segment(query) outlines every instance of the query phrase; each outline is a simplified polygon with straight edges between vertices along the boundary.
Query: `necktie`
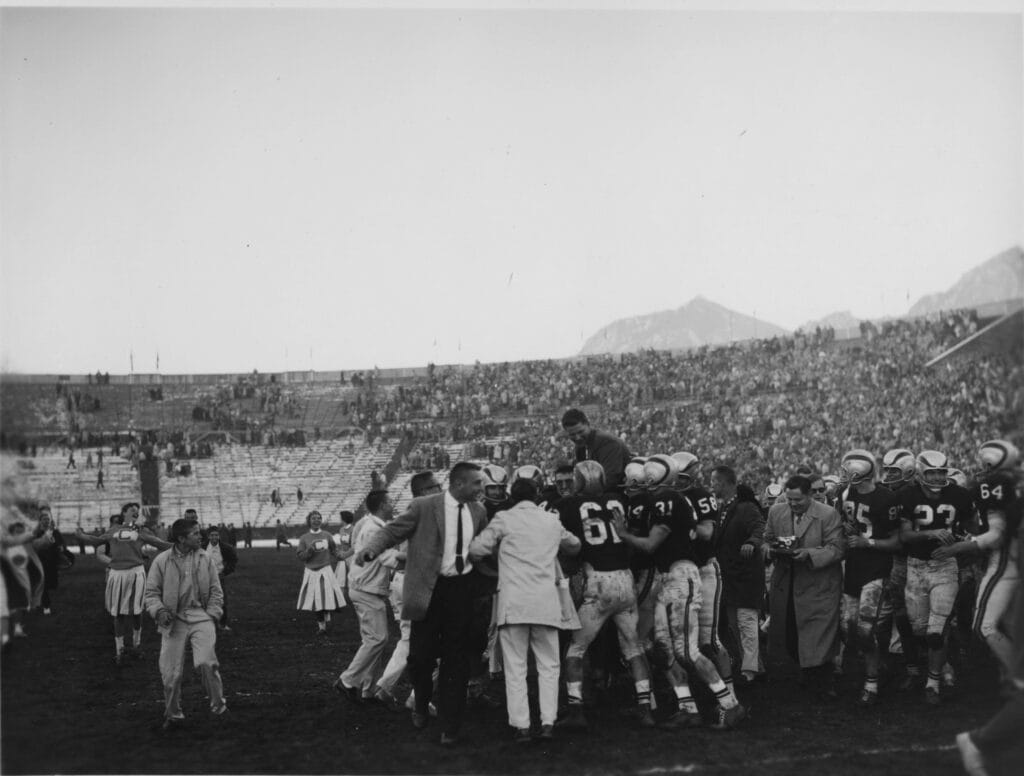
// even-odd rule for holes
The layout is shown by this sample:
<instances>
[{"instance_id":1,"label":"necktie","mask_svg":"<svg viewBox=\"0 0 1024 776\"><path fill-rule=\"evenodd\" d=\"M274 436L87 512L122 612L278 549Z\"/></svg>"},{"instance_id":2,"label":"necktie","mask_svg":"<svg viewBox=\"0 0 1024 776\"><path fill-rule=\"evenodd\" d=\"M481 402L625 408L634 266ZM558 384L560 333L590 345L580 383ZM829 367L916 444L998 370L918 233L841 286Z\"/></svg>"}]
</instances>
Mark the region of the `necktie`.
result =
<instances>
[{"instance_id":1,"label":"necktie","mask_svg":"<svg viewBox=\"0 0 1024 776\"><path fill-rule=\"evenodd\" d=\"M456 570L459 575L463 573L465 562L463 558L463 533L462 512L464 504L458 504L457 527L457 539L455 553L456 553L455 564Z\"/></svg>"}]
</instances>

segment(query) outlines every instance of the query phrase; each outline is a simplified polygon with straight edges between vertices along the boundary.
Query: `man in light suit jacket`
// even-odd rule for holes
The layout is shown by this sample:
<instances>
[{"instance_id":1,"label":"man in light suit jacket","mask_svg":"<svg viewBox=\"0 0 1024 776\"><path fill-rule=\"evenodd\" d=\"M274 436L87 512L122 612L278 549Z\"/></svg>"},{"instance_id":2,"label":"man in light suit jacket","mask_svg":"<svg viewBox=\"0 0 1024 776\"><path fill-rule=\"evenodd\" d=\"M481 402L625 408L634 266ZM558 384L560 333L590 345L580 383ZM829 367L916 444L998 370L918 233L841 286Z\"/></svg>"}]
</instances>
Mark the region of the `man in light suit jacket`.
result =
<instances>
[{"instance_id":1,"label":"man in light suit jacket","mask_svg":"<svg viewBox=\"0 0 1024 776\"><path fill-rule=\"evenodd\" d=\"M411 621L408 664L416 699L412 720L415 727L424 728L429 720L428 707L433 695L432 673L436 662L440 657L438 713L442 726L441 743L447 747L457 743L464 715L470 664L472 602L478 583L478 574L468 556L470 541L486 526L486 511L478 499L484 486L480 466L461 461L451 469L448 491L413 499L403 514L383 527L356 557L357 565L371 561L383 551L404 541L408 542L401 618Z\"/></svg>"},{"instance_id":2,"label":"man in light suit jacket","mask_svg":"<svg viewBox=\"0 0 1024 776\"><path fill-rule=\"evenodd\" d=\"M497 626L503 655L509 724L515 729L517 742L524 743L530 741L530 713L527 695L527 654L532 651L536 660L541 738L551 738L557 713L560 665L558 643L558 630L566 626L557 592L555 567L559 550L573 556L580 551L581 541L564 528L556 516L535 504L540 494L536 484L530 479L520 479L513 484L510 497L511 508L498 512L492 521L472 543L469 556L478 563L496 552L499 560L499 580L494 620Z\"/></svg>"},{"instance_id":3,"label":"man in light suit jacket","mask_svg":"<svg viewBox=\"0 0 1024 776\"><path fill-rule=\"evenodd\" d=\"M837 649L842 590L842 561L845 545L841 519L834 508L812 499L810 478L796 474L785 483L785 502L775 504L770 508L764 535L764 546L768 555L775 563L769 593L770 625L769 650L776 661L783 649L799 664L807 681L825 697L835 697L835 691L831 684L831 662ZM782 548L780 538L790 545Z\"/></svg>"}]
</instances>

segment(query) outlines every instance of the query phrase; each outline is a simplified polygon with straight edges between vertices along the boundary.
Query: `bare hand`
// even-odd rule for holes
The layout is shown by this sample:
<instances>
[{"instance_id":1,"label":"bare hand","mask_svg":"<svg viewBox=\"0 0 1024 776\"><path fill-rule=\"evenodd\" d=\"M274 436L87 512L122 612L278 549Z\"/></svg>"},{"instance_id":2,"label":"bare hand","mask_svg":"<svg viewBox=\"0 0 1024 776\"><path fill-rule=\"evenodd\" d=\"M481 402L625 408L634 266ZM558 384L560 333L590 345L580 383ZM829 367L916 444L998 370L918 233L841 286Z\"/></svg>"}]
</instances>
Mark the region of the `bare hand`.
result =
<instances>
[{"instance_id":1,"label":"bare hand","mask_svg":"<svg viewBox=\"0 0 1024 776\"><path fill-rule=\"evenodd\" d=\"M617 534L622 535L632 535L625 518L624 514L616 510L613 513L613 527Z\"/></svg>"},{"instance_id":2,"label":"bare hand","mask_svg":"<svg viewBox=\"0 0 1024 776\"><path fill-rule=\"evenodd\" d=\"M932 536L946 546L951 545L956 541L951 531L947 529L940 529L932 532Z\"/></svg>"},{"instance_id":3,"label":"bare hand","mask_svg":"<svg viewBox=\"0 0 1024 776\"><path fill-rule=\"evenodd\" d=\"M753 554L755 549L753 545L749 544L743 544L740 549L740 554L743 559L749 559Z\"/></svg>"},{"instance_id":4,"label":"bare hand","mask_svg":"<svg viewBox=\"0 0 1024 776\"><path fill-rule=\"evenodd\" d=\"M847 545L848 549L855 549L869 546L868 540L859 534L850 536L847 539Z\"/></svg>"},{"instance_id":5,"label":"bare hand","mask_svg":"<svg viewBox=\"0 0 1024 776\"><path fill-rule=\"evenodd\" d=\"M372 562L374 560L375 556L373 552L369 550L364 550L354 556L354 563L358 566L362 566L366 563Z\"/></svg>"},{"instance_id":6,"label":"bare hand","mask_svg":"<svg viewBox=\"0 0 1024 776\"><path fill-rule=\"evenodd\" d=\"M159 627L163 628L170 627L174 620L174 615L167 609L161 609L156 616L156 622Z\"/></svg>"},{"instance_id":7,"label":"bare hand","mask_svg":"<svg viewBox=\"0 0 1024 776\"><path fill-rule=\"evenodd\" d=\"M951 546L946 545L938 548L931 553L931 558L937 560L943 560L954 556L955 554Z\"/></svg>"},{"instance_id":8,"label":"bare hand","mask_svg":"<svg viewBox=\"0 0 1024 776\"><path fill-rule=\"evenodd\" d=\"M795 561L799 561L810 560L809 550L803 548L793 550L792 559Z\"/></svg>"}]
</instances>

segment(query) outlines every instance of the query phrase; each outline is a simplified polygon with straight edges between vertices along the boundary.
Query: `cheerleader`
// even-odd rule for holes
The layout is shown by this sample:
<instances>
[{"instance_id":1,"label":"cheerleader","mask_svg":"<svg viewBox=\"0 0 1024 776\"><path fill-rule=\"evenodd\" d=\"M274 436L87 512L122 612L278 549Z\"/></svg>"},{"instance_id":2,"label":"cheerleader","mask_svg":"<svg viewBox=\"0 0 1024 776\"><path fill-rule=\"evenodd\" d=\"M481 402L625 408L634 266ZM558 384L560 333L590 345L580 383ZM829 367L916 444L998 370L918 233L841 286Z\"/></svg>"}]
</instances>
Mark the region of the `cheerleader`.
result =
<instances>
[{"instance_id":1,"label":"cheerleader","mask_svg":"<svg viewBox=\"0 0 1024 776\"><path fill-rule=\"evenodd\" d=\"M314 611L317 623L317 635L326 635L330 612L338 610L345 606L345 599L331 562L341 560L341 554L333 537L327 532L322 530L322 515L315 510L310 512L306 519L309 531L300 538L296 554L305 565L305 570L297 603L297 610Z\"/></svg>"},{"instance_id":2,"label":"cheerleader","mask_svg":"<svg viewBox=\"0 0 1024 776\"><path fill-rule=\"evenodd\" d=\"M127 653L137 659L141 657L141 645L143 602L146 577L143 547L148 544L162 550L172 548L172 544L160 539L144 525L139 523L140 505L134 501L122 506L123 525L114 524L103 534L96 536L86 534L80 529L76 531L76 537L79 541L96 546L105 544L109 546L110 561L105 590L105 606L114 621L115 665L122 666ZM126 651L125 639L129 625L132 631L132 647Z\"/></svg>"}]
</instances>

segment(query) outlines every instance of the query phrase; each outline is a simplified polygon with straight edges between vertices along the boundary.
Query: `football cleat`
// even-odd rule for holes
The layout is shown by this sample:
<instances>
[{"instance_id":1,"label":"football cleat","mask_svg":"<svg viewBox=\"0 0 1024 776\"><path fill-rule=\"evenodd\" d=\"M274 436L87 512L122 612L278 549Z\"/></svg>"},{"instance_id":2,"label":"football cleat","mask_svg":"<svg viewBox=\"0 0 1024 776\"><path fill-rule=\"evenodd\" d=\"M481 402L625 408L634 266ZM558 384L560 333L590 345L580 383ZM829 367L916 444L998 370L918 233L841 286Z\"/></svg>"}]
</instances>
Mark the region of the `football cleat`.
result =
<instances>
[{"instance_id":1,"label":"football cleat","mask_svg":"<svg viewBox=\"0 0 1024 776\"><path fill-rule=\"evenodd\" d=\"M929 687L925 689L924 697L926 705L935 706L941 705L941 698L938 690Z\"/></svg>"},{"instance_id":2,"label":"football cleat","mask_svg":"<svg viewBox=\"0 0 1024 776\"><path fill-rule=\"evenodd\" d=\"M672 487L675 483L678 471L677 461L669 455L656 454L650 457L644 465L644 470L648 485L648 489L652 491L667 487Z\"/></svg>"},{"instance_id":3,"label":"football cleat","mask_svg":"<svg viewBox=\"0 0 1024 776\"><path fill-rule=\"evenodd\" d=\"M978 469L976 474L980 477L992 472L1003 469L1011 469L1017 466L1020 460L1020 455L1016 446L1006 440L991 440L981 445L977 452Z\"/></svg>"},{"instance_id":4,"label":"football cleat","mask_svg":"<svg viewBox=\"0 0 1024 776\"><path fill-rule=\"evenodd\" d=\"M868 451L861 449L856 449L848 452L843 456L840 466L840 482L844 485L855 485L873 481L875 472L875 460L873 455Z\"/></svg>"},{"instance_id":5,"label":"football cleat","mask_svg":"<svg viewBox=\"0 0 1024 776\"><path fill-rule=\"evenodd\" d=\"M555 723L558 727L569 730L586 730L589 726L582 705L574 704L569 706L564 716Z\"/></svg>"},{"instance_id":6,"label":"football cleat","mask_svg":"<svg viewBox=\"0 0 1024 776\"><path fill-rule=\"evenodd\" d=\"M916 480L925 491L936 494L950 483L948 459L944 453L933 450L925 450L918 454L915 462L916 468Z\"/></svg>"},{"instance_id":7,"label":"football cleat","mask_svg":"<svg viewBox=\"0 0 1024 776\"><path fill-rule=\"evenodd\" d=\"M659 722L657 726L662 729L673 730L678 730L699 727L703 724L703 719L699 713L681 710L666 719Z\"/></svg>"},{"instance_id":8,"label":"football cleat","mask_svg":"<svg viewBox=\"0 0 1024 776\"><path fill-rule=\"evenodd\" d=\"M881 480L883 484L890 485L908 482L914 478L916 471L916 466L913 453L909 449L901 448L894 448L885 453L882 459L882 473Z\"/></svg>"},{"instance_id":9,"label":"football cleat","mask_svg":"<svg viewBox=\"0 0 1024 776\"><path fill-rule=\"evenodd\" d=\"M535 465L530 464L526 464L515 469L512 475L511 481L514 482L521 479L528 479L533 481L540 492L545 486L545 478L541 469Z\"/></svg>"},{"instance_id":10,"label":"football cleat","mask_svg":"<svg viewBox=\"0 0 1024 776\"><path fill-rule=\"evenodd\" d=\"M672 458L676 461L678 471L676 483L677 488L681 491L689 490L695 483L699 474L699 459L692 453L681 451L672 454Z\"/></svg>"},{"instance_id":11,"label":"football cleat","mask_svg":"<svg viewBox=\"0 0 1024 776\"><path fill-rule=\"evenodd\" d=\"M737 705L727 709L720 706L717 711L716 721L710 726L716 730L729 730L735 728L737 724L747 717L747 710L742 705L738 704Z\"/></svg>"},{"instance_id":12,"label":"football cleat","mask_svg":"<svg viewBox=\"0 0 1024 776\"><path fill-rule=\"evenodd\" d=\"M859 700L859 704L864 707L877 705L878 700L878 693L867 689L864 689L861 694Z\"/></svg>"},{"instance_id":13,"label":"football cleat","mask_svg":"<svg viewBox=\"0 0 1024 776\"><path fill-rule=\"evenodd\" d=\"M505 468L496 464L487 464L481 470L484 486L484 497L487 501L496 502L500 502L505 501L508 497L507 489L509 481L509 475Z\"/></svg>"},{"instance_id":14,"label":"football cleat","mask_svg":"<svg viewBox=\"0 0 1024 776\"><path fill-rule=\"evenodd\" d=\"M632 459L626 466L624 472L625 481L624 486L626 493L630 495L634 495L645 490L647 486L647 481L644 469L644 465L647 459L638 457Z\"/></svg>"},{"instance_id":15,"label":"football cleat","mask_svg":"<svg viewBox=\"0 0 1024 776\"><path fill-rule=\"evenodd\" d=\"M588 460L577 463L574 468L574 492L578 494L597 496L601 495L605 490L605 475L603 467L596 461Z\"/></svg>"}]
</instances>

